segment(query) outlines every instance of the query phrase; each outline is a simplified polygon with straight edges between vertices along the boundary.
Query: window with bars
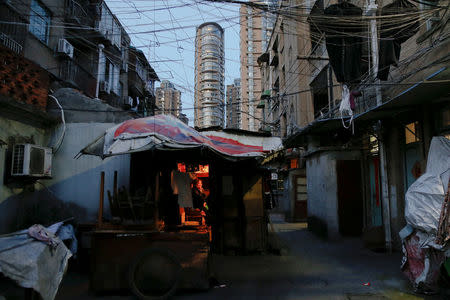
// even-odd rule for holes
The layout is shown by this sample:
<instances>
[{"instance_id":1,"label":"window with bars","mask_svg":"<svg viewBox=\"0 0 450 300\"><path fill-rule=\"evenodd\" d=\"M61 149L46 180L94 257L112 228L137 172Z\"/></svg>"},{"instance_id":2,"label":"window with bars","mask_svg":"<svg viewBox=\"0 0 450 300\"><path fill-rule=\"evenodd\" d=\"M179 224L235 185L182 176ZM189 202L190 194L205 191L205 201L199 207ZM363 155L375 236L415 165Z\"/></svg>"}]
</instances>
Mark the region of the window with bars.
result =
<instances>
[{"instance_id":1,"label":"window with bars","mask_svg":"<svg viewBox=\"0 0 450 300\"><path fill-rule=\"evenodd\" d=\"M32 0L31 3L30 18L29 31L37 38L44 43L48 44L49 35L50 27L50 20L51 20L49 11L42 5L36 0Z\"/></svg>"}]
</instances>

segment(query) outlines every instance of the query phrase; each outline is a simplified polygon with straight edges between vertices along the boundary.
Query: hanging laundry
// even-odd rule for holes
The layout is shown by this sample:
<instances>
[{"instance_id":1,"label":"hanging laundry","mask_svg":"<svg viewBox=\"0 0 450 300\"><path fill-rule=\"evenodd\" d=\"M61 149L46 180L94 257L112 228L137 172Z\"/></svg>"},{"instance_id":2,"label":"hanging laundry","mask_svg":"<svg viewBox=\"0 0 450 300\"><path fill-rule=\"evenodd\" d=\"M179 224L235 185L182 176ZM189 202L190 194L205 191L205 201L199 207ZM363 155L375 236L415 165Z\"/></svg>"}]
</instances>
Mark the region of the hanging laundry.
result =
<instances>
[{"instance_id":1,"label":"hanging laundry","mask_svg":"<svg viewBox=\"0 0 450 300\"><path fill-rule=\"evenodd\" d=\"M317 17L318 23L318 28L325 32L326 44L326 48L329 56L329 60L338 82L345 83L355 83L359 82L361 78L362 52L362 43L363 29L361 17L362 15L362 9L348 2L341 3L328 6L324 11L324 15L321 20Z\"/></svg>"},{"instance_id":2,"label":"hanging laundry","mask_svg":"<svg viewBox=\"0 0 450 300\"><path fill-rule=\"evenodd\" d=\"M377 77L381 80L387 80L391 64L397 67L401 50L401 44L417 33L419 26L419 15L417 14L418 10L416 6L406 0L397 0L392 3L383 7L380 14L383 16L394 15L389 18L381 18L379 53L379 64ZM404 17L406 13L409 17Z\"/></svg>"},{"instance_id":3,"label":"hanging laundry","mask_svg":"<svg viewBox=\"0 0 450 300\"><path fill-rule=\"evenodd\" d=\"M343 84L342 89L342 97L339 109L341 115L341 119L343 127L347 129L351 127L352 129L352 133L354 133L353 113L353 109L351 107L351 103L350 101L351 97L351 93L347 85ZM348 125L344 120L344 116L350 116L350 118L348 121Z\"/></svg>"},{"instance_id":4,"label":"hanging laundry","mask_svg":"<svg viewBox=\"0 0 450 300\"><path fill-rule=\"evenodd\" d=\"M355 98L362 96L362 93L359 91L352 91L350 94L349 100L350 104L350 107L352 111L354 111L356 106Z\"/></svg>"},{"instance_id":5,"label":"hanging laundry","mask_svg":"<svg viewBox=\"0 0 450 300\"><path fill-rule=\"evenodd\" d=\"M341 115L347 115L352 116L353 114L353 112L351 108L350 99L350 92L348 87L344 84L342 87L342 98L339 109Z\"/></svg>"}]
</instances>

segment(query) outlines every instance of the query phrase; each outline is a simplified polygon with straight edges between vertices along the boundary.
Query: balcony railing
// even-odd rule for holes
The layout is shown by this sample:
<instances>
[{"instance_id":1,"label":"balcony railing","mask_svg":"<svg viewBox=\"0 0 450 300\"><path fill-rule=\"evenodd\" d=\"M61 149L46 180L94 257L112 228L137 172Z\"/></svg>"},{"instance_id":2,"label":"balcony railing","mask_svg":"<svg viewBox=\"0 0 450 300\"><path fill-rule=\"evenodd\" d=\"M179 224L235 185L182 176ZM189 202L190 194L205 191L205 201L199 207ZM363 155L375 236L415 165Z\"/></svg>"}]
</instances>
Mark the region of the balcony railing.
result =
<instances>
[{"instance_id":1,"label":"balcony railing","mask_svg":"<svg viewBox=\"0 0 450 300\"><path fill-rule=\"evenodd\" d=\"M27 33L27 26L20 25L27 20L22 16L14 9L6 3L0 3L0 20L5 21L0 24L0 43L4 46L19 54L21 54L23 50L23 47Z\"/></svg>"},{"instance_id":2,"label":"balcony railing","mask_svg":"<svg viewBox=\"0 0 450 300\"><path fill-rule=\"evenodd\" d=\"M372 109L377 106L377 97L376 86L372 85L368 85L363 83L358 90L364 90L364 93L359 97L355 98L355 107L353 111L353 116L358 115L368 111ZM331 104L331 110L328 104L321 109L319 113L315 117L315 119L332 119L341 118L342 116L347 117L348 115L341 115L339 110L341 99L338 99Z\"/></svg>"},{"instance_id":3,"label":"balcony railing","mask_svg":"<svg viewBox=\"0 0 450 300\"><path fill-rule=\"evenodd\" d=\"M95 97L96 83L96 78L90 73L75 62L74 60L68 59L61 62L59 75L61 79L62 79L78 88L87 94L88 96Z\"/></svg>"},{"instance_id":4,"label":"balcony railing","mask_svg":"<svg viewBox=\"0 0 450 300\"><path fill-rule=\"evenodd\" d=\"M325 35L322 34L319 39L319 40L313 42L310 53L310 56L319 57L325 56L327 55L325 43Z\"/></svg>"},{"instance_id":5,"label":"balcony railing","mask_svg":"<svg viewBox=\"0 0 450 300\"><path fill-rule=\"evenodd\" d=\"M21 54L23 50L23 46L10 37L4 33L0 33L0 40L2 45L6 47L19 54Z\"/></svg>"},{"instance_id":6,"label":"balcony railing","mask_svg":"<svg viewBox=\"0 0 450 300\"><path fill-rule=\"evenodd\" d=\"M93 18L90 18L87 9L89 9L88 5L83 6L78 2L80 1L69 0L67 6L66 14L67 18L68 18L75 21L79 24L92 26L93 24L92 22Z\"/></svg>"}]
</instances>

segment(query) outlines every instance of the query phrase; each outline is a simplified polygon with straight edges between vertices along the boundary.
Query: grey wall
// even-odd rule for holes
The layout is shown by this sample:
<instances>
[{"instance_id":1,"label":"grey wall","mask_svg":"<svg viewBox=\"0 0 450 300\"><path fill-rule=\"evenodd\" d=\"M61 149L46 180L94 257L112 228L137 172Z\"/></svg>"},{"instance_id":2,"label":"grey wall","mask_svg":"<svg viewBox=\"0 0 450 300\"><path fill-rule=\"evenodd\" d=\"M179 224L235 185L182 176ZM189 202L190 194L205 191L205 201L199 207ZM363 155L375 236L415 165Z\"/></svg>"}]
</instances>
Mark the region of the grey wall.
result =
<instances>
[{"instance_id":1,"label":"grey wall","mask_svg":"<svg viewBox=\"0 0 450 300\"><path fill-rule=\"evenodd\" d=\"M100 173L105 171L105 184L104 213L107 217L110 213L106 190L112 190L114 171L118 171L118 185L129 188L130 156L126 155L108 158L102 161L99 157L83 156L77 159L73 159L80 149L103 133L105 129L114 126L114 123L68 123L65 136L60 148L53 157L52 166L52 179L34 181L28 184L20 183L10 186L0 184L0 196L2 196L0 204L0 233L8 232L37 223L47 224L70 217L75 217L77 222L95 222L98 210L100 185ZM5 166L4 159L0 159L1 177ZM0 154L4 154L6 147L0 147ZM35 143L46 146L37 139ZM20 131L21 126L13 127Z\"/></svg>"},{"instance_id":2,"label":"grey wall","mask_svg":"<svg viewBox=\"0 0 450 300\"><path fill-rule=\"evenodd\" d=\"M105 172L105 215L109 214L109 207L106 190L112 191L114 171L118 171L118 185L129 189L130 155L123 155L107 158L102 161L99 157L89 156L84 156L74 159L80 150L100 136L107 129L132 117L126 112L85 96L73 89L64 88L58 90L53 94L63 107L66 121L66 130L63 142L53 158L52 180L43 181L52 193L65 202L75 203L88 211L87 215L79 221L90 221L94 220L98 209L101 172ZM62 131L62 124L52 132L52 146L55 147ZM51 104L51 114L60 115L60 109Z\"/></svg>"},{"instance_id":3,"label":"grey wall","mask_svg":"<svg viewBox=\"0 0 450 300\"><path fill-rule=\"evenodd\" d=\"M107 129L126 119L131 119L130 115L93 99L84 96L72 89L60 89L55 94L65 110L66 122L66 128L63 141L58 150L57 142L63 131L62 123L55 128L42 129L6 118L0 117L0 184L0 233L8 232L36 223L48 224L72 216L79 222L95 221L98 208L101 172L105 172L105 215L109 215L109 208L106 190L112 190L114 171L118 171L118 185L129 188L130 156L126 155L113 157L102 160L98 157L86 156L74 159L80 150L102 134ZM4 174L9 171L10 166L6 165L6 154L11 138L16 142L32 143L53 148L52 179L31 180L25 181L16 179L6 184ZM60 116L60 110L57 108L50 111L56 116ZM53 101L49 98L52 107Z\"/></svg>"},{"instance_id":4,"label":"grey wall","mask_svg":"<svg viewBox=\"0 0 450 300\"><path fill-rule=\"evenodd\" d=\"M118 171L118 185L129 188L130 155L123 155L107 158L102 161L99 157L91 156L83 156L77 159L74 158L82 148L102 134L108 128L115 126L115 123L68 123L66 129L66 133L62 144L58 151L53 158L52 179L42 181L50 190L56 196L66 202L73 202L87 209L86 220L90 221L94 220L98 209L100 185L100 173L105 171L105 213L109 213L109 209L108 200L106 194L107 190L113 191L113 179L114 171Z\"/></svg>"},{"instance_id":5,"label":"grey wall","mask_svg":"<svg viewBox=\"0 0 450 300\"><path fill-rule=\"evenodd\" d=\"M9 187L5 185L5 172L10 172L11 165L6 165L6 154L9 140L11 139L16 143L32 143L44 146L47 145L48 136L45 130L6 118L0 116L0 193L0 203L9 197L22 192L22 188L14 186Z\"/></svg>"},{"instance_id":6,"label":"grey wall","mask_svg":"<svg viewBox=\"0 0 450 300\"><path fill-rule=\"evenodd\" d=\"M336 166L336 162L330 154L323 152L307 158L306 165L307 182L308 204L308 216L313 216L318 218L322 221L326 223L329 237L336 237L339 235L339 231L337 203L337 189Z\"/></svg>"},{"instance_id":7,"label":"grey wall","mask_svg":"<svg viewBox=\"0 0 450 300\"><path fill-rule=\"evenodd\" d=\"M359 151L327 151L317 153L307 157L306 166L308 202L308 217L312 216L316 217L326 224L329 238L336 239L340 237L339 230L338 202L337 193L337 179L336 160L356 160L360 159L361 155Z\"/></svg>"}]
</instances>

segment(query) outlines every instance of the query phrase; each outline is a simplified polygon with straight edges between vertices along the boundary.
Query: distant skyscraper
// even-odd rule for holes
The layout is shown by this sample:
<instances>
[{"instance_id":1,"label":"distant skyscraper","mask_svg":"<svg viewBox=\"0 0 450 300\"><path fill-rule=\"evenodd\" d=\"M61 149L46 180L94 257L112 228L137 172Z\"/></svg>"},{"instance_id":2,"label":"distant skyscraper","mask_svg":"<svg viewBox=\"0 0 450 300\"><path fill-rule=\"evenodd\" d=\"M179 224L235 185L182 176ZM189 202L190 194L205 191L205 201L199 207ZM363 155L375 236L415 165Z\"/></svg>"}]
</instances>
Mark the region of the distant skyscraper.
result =
<instances>
[{"instance_id":1,"label":"distant skyscraper","mask_svg":"<svg viewBox=\"0 0 450 300\"><path fill-rule=\"evenodd\" d=\"M226 128L234 128L238 129L239 127L241 115L240 108L241 88L240 83L240 79L235 79L233 85L226 85L226 115L227 119Z\"/></svg>"},{"instance_id":2,"label":"distant skyscraper","mask_svg":"<svg viewBox=\"0 0 450 300\"><path fill-rule=\"evenodd\" d=\"M156 88L156 104L158 108L155 112L157 114L171 114L179 118L181 113L182 106L181 97L181 92L175 88L173 84L167 80L163 80L160 85L160 87Z\"/></svg>"},{"instance_id":3,"label":"distant skyscraper","mask_svg":"<svg viewBox=\"0 0 450 300\"><path fill-rule=\"evenodd\" d=\"M240 110L245 113L241 115L239 127L241 129L253 131L258 131L260 126L260 120L262 116L261 110L256 108L260 100L261 92L261 74L257 62L258 57L265 52L271 35L276 18L274 14L246 5L241 5L240 10L240 52L241 74L241 103ZM277 0L266 0L262 1L251 1L257 3L266 5L270 8L275 8L277 4Z\"/></svg>"},{"instance_id":4,"label":"distant skyscraper","mask_svg":"<svg viewBox=\"0 0 450 300\"><path fill-rule=\"evenodd\" d=\"M224 33L223 29L216 23L210 22L201 24L197 29L196 33L195 68L195 93L194 126L198 128L205 128L217 126L224 127Z\"/></svg>"}]
</instances>

